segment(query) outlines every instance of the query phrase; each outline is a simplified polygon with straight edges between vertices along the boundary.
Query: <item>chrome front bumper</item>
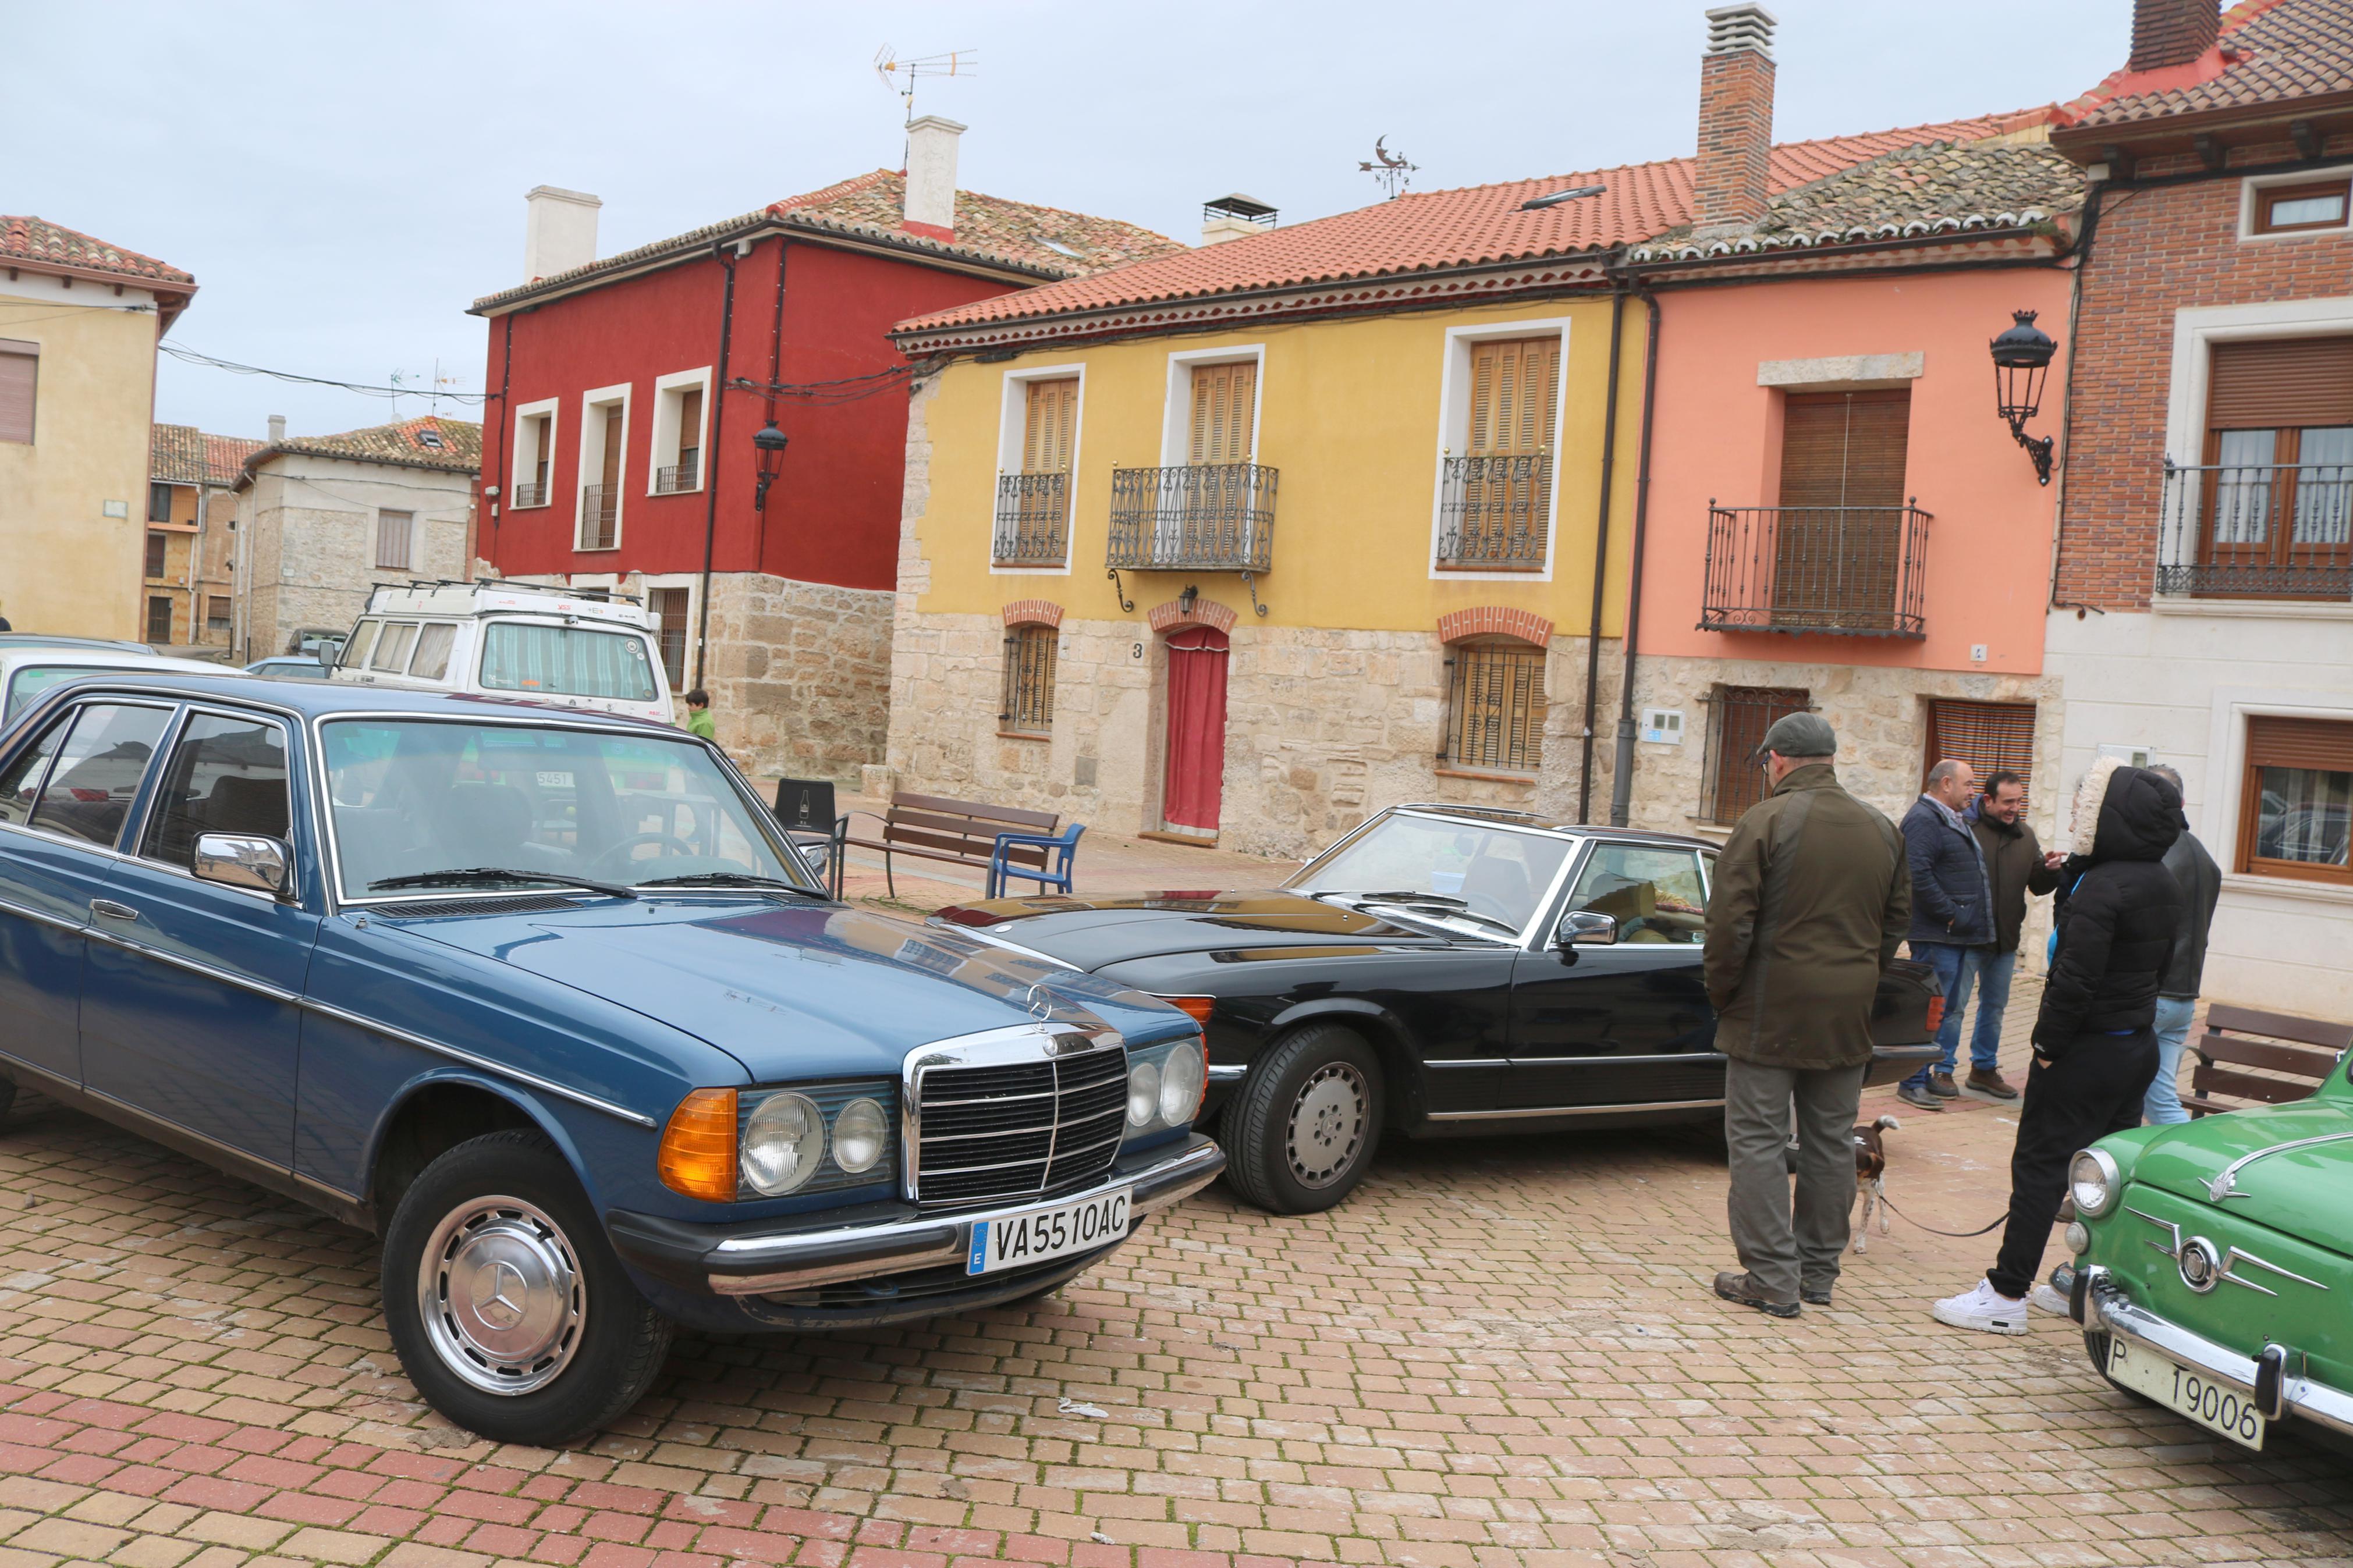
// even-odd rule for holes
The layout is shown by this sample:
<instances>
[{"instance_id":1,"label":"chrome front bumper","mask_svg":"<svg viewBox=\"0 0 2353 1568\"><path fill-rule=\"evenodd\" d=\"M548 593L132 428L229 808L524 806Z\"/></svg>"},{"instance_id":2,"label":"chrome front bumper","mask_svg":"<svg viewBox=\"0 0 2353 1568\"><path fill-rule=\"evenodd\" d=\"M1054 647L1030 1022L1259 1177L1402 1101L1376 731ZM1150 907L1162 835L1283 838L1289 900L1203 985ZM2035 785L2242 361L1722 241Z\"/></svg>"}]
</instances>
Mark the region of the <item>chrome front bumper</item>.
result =
<instances>
[{"instance_id":1,"label":"chrome front bumper","mask_svg":"<svg viewBox=\"0 0 2353 1568\"><path fill-rule=\"evenodd\" d=\"M2292 1416L2353 1436L2353 1394L2302 1375L2302 1359L2295 1352L2265 1347L2267 1356L2279 1350L2280 1371L2274 1375L2262 1363L2187 1330L2131 1301L2105 1268L2087 1267L2081 1321L2088 1331L2107 1332L2209 1379L2242 1392L2271 1420ZM2265 1408L2265 1394L2272 1395L2271 1407ZM2268 1387L2276 1378L2276 1394Z\"/></svg>"},{"instance_id":2,"label":"chrome front bumper","mask_svg":"<svg viewBox=\"0 0 2353 1568\"><path fill-rule=\"evenodd\" d=\"M1029 1212L1047 1204L1075 1203L1123 1188L1132 1189L1130 1237L1143 1215L1174 1205L1210 1184L1225 1169L1225 1154L1212 1141L1198 1134L1173 1151L1120 1163L1102 1180L1078 1191L943 1215L907 1215L906 1205L863 1222L792 1230L693 1226L617 1211L607 1215L607 1235L624 1259L659 1279L724 1296L758 1296L802 1291L828 1285L959 1263L967 1254L974 1223Z\"/></svg>"}]
</instances>

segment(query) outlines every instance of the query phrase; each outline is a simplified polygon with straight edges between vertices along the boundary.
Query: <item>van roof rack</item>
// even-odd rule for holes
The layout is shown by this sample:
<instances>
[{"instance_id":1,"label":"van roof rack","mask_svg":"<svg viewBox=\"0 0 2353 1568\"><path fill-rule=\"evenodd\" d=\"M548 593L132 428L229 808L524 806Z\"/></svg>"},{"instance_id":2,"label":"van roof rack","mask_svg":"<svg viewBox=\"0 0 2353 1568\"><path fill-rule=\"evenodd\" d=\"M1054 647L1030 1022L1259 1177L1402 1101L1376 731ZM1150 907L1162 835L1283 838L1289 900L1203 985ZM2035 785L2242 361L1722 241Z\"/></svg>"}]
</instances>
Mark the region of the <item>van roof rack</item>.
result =
<instances>
[{"instance_id":1,"label":"van roof rack","mask_svg":"<svg viewBox=\"0 0 2353 1568\"><path fill-rule=\"evenodd\" d=\"M628 604L642 608L645 601L641 595L622 593L611 588L600 586L550 584L507 579L479 578L470 580L454 579L412 579L405 585L410 589L431 589L442 587L484 588L518 591L540 592L578 598Z\"/></svg>"}]
</instances>

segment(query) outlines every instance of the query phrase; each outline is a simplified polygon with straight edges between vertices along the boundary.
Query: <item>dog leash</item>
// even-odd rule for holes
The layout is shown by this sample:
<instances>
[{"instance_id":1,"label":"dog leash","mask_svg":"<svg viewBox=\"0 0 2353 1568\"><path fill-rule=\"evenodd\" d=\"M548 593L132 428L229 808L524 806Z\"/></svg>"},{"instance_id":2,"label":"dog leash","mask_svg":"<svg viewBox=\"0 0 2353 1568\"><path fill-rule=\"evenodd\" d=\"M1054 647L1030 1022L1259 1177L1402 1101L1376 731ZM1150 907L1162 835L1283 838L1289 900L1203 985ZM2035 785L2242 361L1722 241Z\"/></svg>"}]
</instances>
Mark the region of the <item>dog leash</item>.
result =
<instances>
[{"instance_id":1,"label":"dog leash","mask_svg":"<svg viewBox=\"0 0 2353 1568\"><path fill-rule=\"evenodd\" d=\"M2009 1216L2004 1214L1984 1226L1973 1231L1957 1233L1941 1230L1913 1221L1883 1193L1878 1198L1890 1211L1906 1219L1907 1223L1930 1234L1945 1237L1965 1239L1982 1236L2006 1224Z\"/></svg>"}]
</instances>

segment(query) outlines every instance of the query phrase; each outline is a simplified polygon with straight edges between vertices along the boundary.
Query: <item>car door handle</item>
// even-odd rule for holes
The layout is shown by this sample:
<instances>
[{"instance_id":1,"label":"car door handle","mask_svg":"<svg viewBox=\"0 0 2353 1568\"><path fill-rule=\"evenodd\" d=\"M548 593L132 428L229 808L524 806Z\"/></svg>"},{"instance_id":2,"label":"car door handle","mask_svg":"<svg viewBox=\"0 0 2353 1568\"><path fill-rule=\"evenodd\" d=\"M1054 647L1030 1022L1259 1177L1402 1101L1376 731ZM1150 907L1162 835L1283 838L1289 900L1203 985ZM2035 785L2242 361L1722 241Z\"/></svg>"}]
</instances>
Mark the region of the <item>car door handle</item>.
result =
<instances>
[{"instance_id":1,"label":"car door handle","mask_svg":"<svg viewBox=\"0 0 2353 1568\"><path fill-rule=\"evenodd\" d=\"M100 898L90 900L89 908L92 917L133 921L139 920L139 910L113 900Z\"/></svg>"}]
</instances>

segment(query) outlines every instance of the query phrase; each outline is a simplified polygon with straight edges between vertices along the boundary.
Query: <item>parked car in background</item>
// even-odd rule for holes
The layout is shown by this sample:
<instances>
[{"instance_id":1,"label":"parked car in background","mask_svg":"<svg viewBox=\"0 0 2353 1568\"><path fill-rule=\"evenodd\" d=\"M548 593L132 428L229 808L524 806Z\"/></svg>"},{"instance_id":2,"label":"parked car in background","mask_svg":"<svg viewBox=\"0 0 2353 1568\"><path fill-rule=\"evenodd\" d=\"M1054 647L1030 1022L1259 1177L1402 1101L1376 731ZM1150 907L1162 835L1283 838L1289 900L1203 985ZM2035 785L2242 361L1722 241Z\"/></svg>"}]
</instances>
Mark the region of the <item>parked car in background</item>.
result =
<instances>
[{"instance_id":1,"label":"parked car in background","mask_svg":"<svg viewBox=\"0 0 2353 1568\"><path fill-rule=\"evenodd\" d=\"M332 668L332 663L318 657L275 656L244 666L246 673L290 679L321 681L329 680Z\"/></svg>"},{"instance_id":2,"label":"parked car in background","mask_svg":"<svg viewBox=\"0 0 2353 1568\"><path fill-rule=\"evenodd\" d=\"M2076 1215L2064 1235L2077 1259L2071 1304L2093 1365L2113 1383L2250 1449L2262 1449L2275 1427L2353 1436L2353 1089L2342 1059L2310 1100L2115 1133L2075 1157L2069 1184Z\"/></svg>"},{"instance_id":3,"label":"parked car in background","mask_svg":"<svg viewBox=\"0 0 2353 1568\"><path fill-rule=\"evenodd\" d=\"M318 658L323 647L340 647L348 634L348 628L335 627L305 626L296 628L288 635L282 653L289 656L305 656Z\"/></svg>"},{"instance_id":4,"label":"parked car in background","mask_svg":"<svg viewBox=\"0 0 2353 1568\"><path fill-rule=\"evenodd\" d=\"M238 673L217 663L154 654L142 645L105 643L90 639L0 644L0 731L5 731L49 688L88 675L131 669L170 670L214 675Z\"/></svg>"},{"instance_id":5,"label":"parked car in background","mask_svg":"<svg viewBox=\"0 0 2353 1568\"><path fill-rule=\"evenodd\" d=\"M723 752L674 727L409 690L129 674L51 693L0 749L0 1106L26 1085L383 1236L383 1298L389 1336L420 1394L456 1423L496 1440L556 1446L625 1411L656 1374L674 1321L717 1332L879 1327L1045 1294L1132 1237L1141 1219L1215 1179L1224 1156L1190 1128L1205 1083L1199 1026L1187 1015L1116 984L835 904Z\"/></svg>"},{"instance_id":6,"label":"parked car in background","mask_svg":"<svg viewBox=\"0 0 2353 1568\"><path fill-rule=\"evenodd\" d=\"M485 582L376 587L342 651L332 677L337 682L509 697L672 723L674 715L652 620L635 598L602 596L565 588Z\"/></svg>"},{"instance_id":7,"label":"parked car in background","mask_svg":"<svg viewBox=\"0 0 2353 1568\"><path fill-rule=\"evenodd\" d=\"M52 634L21 633L0 633L0 650L23 647L61 647L111 649L142 653L150 651L147 644L117 639L106 639Z\"/></svg>"},{"instance_id":8,"label":"parked car in background","mask_svg":"<svg viewBox=\"0 0 2353 1568\"><path fill-rule=\"evenodd\" d=\"M1725 1074L1700 966L1716 845L1678 836L1557 824L1523 814L1448 805L1404 805L1382 811L1273 889L1086 899L1045 895L948 907L932 923L1163 997L1203 1023L1209 1052L1208 1120L1229 1156L1229 1183L1251 1203L1278 1213L1303 1213L1334 1205L1364 1177L1385 1131L1422 1138L1720 1121ZM1931 1058L1944 1001L1927 966L1899 961L1881 983L1869 1084L1893 1082Z\"/></svg>"}]
</instances>

